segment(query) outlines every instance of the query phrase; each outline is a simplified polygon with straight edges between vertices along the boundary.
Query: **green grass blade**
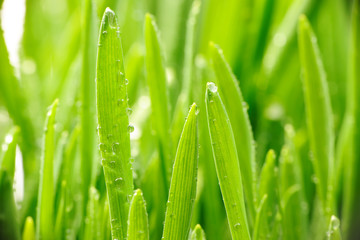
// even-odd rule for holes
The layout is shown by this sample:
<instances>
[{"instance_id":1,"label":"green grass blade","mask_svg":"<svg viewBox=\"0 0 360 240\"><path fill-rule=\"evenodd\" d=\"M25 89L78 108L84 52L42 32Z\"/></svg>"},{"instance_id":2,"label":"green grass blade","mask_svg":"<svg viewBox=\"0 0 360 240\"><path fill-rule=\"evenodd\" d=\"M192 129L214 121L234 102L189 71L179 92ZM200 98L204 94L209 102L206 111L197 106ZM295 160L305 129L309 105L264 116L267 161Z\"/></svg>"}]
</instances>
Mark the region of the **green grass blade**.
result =
<instances>
[{"instance_id":1,"label":"green grass blade","mask_svg":"<svg viewBox=\"0 0 360 240\"><path fill-rule=\"evenodd\" d=\"M66 188L67 186L66 181L63 180L61 183L60 196L59 204L57 208L55 224L54 231L55 239L62 240L60 239L64 239L65 235L65 227L66 229L64 218L65 220L66 212Z\"/></svg>"},{"instance_id":2,"label":"green grass blade","mask_svg":"<svg viewBox=\"0 0 360 240\"><path fill-rule=\"evenodd\" d=\"M54 219L54 196L55 198L54 185L53 166L55 142L55 129L54 129L56 110L57 110L58 100L56 99L48 112L45 125L44 134L44 140L43 155L41 160L40 177L40 182L38 196L37 212L36 227L36 233L37 239L54 239L53 225Z\"/></svg>"},{"instance_id":3,"label":"green grass blade","mask_svg":"<svg viewBox=\"0 0 360 240\"><path fill-rule=\"evenodd\" d=\"M260 203L258 208L254 226L253 238L251 239L255 240L259 240L266 239L269 237L269 229L267 215L266 202L267 204L268 198L265 194L260 202Z\"/></svg>"},{"instance_id":4,"label":"green grass blade","mask_svg":"<svg viewBox=\"0 0 360 240\"><path fill-rule=\"evenodd\" d=\"M124 73L123 58L122 48L119 28L115 14L110 9L106 9L101 24L99 36L99 41L97 59L96 86L97 108L99 144L100 151L109 201L112 235L113 239L126 239L127 222L129 205L133 192L133 182L132 169L130 160L131 156L130 147L130 133L133 127L129 125L127 90L127 84Z\"/></svg>"},{"instance_id":5,"label":"green grass blade","mask_svg":"<svg viewBox=\"0 0 360 240\"><path fill-rule=\"evenodd\" d=\"M348 88L348 103L349 115L351 126L349 131L350 139L346 148L347 154L350 158L343 163L344 167L344 197L342 223L342 228L344 235L344 239L354 239L360 237L360 231L358 227L358 223L360 220L360 194L358 190L358 184L360 180L359 171L360 173L360 150L358 146L360 142L360 131L359 127L360 119L360 103L359 105L360 94L359 90L360 84L360 71L359 67L360 61L360 0L355 0L353 4L352 15L350 58L350 72Z\"/></svg>"},{"instance_id":6,"label":"green grass blade","mask_svg":"<svg viewBox=\"0 0 360 240\"><path fill-rule=\"evenodd\" d=\"M327 236L327 240L342 240L342 238L340 230L340 221L336 216L332 215L330 219L329 230L328 228Z\"/></svg>"},{"instance_id":7,"label":"green grass blade","mask_svg":"<svg viewBox=\"0 0 360 240\"><path fill-rule=\"evenodd\" d=\"M196 104L194 103L191 107L182 132L178 146L174 164L166 212L163 235L163 239L187 239L190 230L190 226L193 207L196 194L197 171L198 161L198 147L197 124L197 115Z\"/></svg>"},{"instance_id":8,"label":"green grass blade","mask_svg":"<svg viewBox=\"0 0 360 240\"><path fill-rule=\"evenodd\" d=\"M305 16L301 16L299 22L299 51L303 74L303 80L305 100L307 124L312 152L313 152L315 173L318 179L317 189L325 212L332 211L326 207L331 207L332 203L328 203L329 199L328 192L332 187L330 188L334 161L334 144L333 119L328 88L325 74L316 39L310 24Z\"/></svg>"},{"instance_id":9,"label":"green grass blade","mask_svg":"<svg viewBox=\"0 0 360 240\"><path fill-rule=\"evenodd\" d=\"M128 240L148 240L149 238L149 234L148 215L146 210L146 206L145 201L143 197L142 191L139 189L137 189L134 194L133 197L130 207L129 214L127 237Z\"/></svg>"},{"instance_id":10,"label":"green grass blade","mask_svg":"<svg viewBox=\"0 0 360 240\"><path fill-rule=\"evenodd\" d=\"M95 81L96 47L96 39L95 18L93 0L85 1L84 14L83 18L84 23L82 39L83 43L82 56L82 64L81 89L81 103L82 103L80 111L81 131L80 136L81 158L81 171L82 191L84 212L85 213L90 183L93 176L94 157L96 142L94 129L96 128L95 107Z\"/></svg>"},{"instance_id":11,"label":"green grass blade","mask_svg":"<svg viewBox=\"0 0 360 240\"><path fill-rule=\"evenodd\" d=\"M89 192L89 199L87 209L87 215L85 221L84 239L90 239L88 240L94 239L92 240L100 239L100 233L99 228L100 224L98 220L99 212L99 199L100 197L98 192L96 188L94 187L90 187Z\"/></svg>"},{"instance_id":12,"label":"green grass blade","mask_svg":"<svg viewBox=\"0 0 360 240\"><path fill-rule=\"evenodd\" d=\"M32 218L33 217L27 217L25 221L23 233L22 238L22 240L35 240L35 229L34 222Z\"/></svg>"},{"instance_id":13,"label":"green grass blade","mask_svg":"<svg viewBox=\"0 0 360 240\"><path fill-rule=\"evenodd\" d=\"M278 170L276 164L276 158L274 150L269 150L267 154L266 159L261 172L259 182L259 196L263 199L267 195L267 199L263 207L266 213L267 219L266 223L258 225L264 230L261 230L262 236L266 236L271 233L266 231L270 231L271 227L274 225L275 221L277 207L279 199L278 198L278 189L277 185L278 181ZM265 227L268 226L268 228ZM255 233L254 236L255 238Z\"/></svg>"},{"instance_id":14,"label":"green grass blade","mask_svg":"<svg viewBox=\"0 0 360 240\"><path fill-rule=\"evenodd\" d=\"M18 142L18 137L20 129L18 127L14 127L11 131L5 138L5 142L2 146L2 150L6 149L3 155L0 159L0 169L6 171L7 171L8 174L11 181L12 182L13 182L15 171L15 164L16 150L16 146Z\"/></svg>"},{"instance_id":15,"label":"green grass blade","mask_svg":"<svg viewBox=\"0 0 360 240\"><path fill-rule=\"evenodd\" d=\"M239 163L242 169L241 174L244 187L245 196L247 209L249 210L250 222L255 218L255 208L257 200L256 185L256 168L255 155L254 140L246 107L244 107L244 101L237 81L225 59L221 49L216 45L210 42L210 47L214 70L217 77L220 93L229 117L232 128L235 134L234 135Z\"/></svg>"},{"instance_id":16,"label":"green grass blade","mask_svg":"<svg viewBox=\"0 0 360 240\"><path fill-rule=\"evenodd\" d=\"M149 88L152 112L152 121L159 143L159 152L162 163L162 169L165 179L165 188L168 189L171 170L171 165L169 139L169 129L170 125L168 100L165 67L158 36L158 29L154 18L151 14L146 14L145 19L145 42L146 52L145 56L146 76Z\"/></svg>"},{"instance_id":17,"label":"green grass blade","mask_svg":"<svg viewBox=\"0 0 360 240\"><path fill-rule=\"evenodd\" d=\"M13 179L10 179L11 174L9 174L5 169L0 169L0 217L0 239L20 240L20 228L18 224L17 211L14 199L13 190Z\"/></svg>"},{"instance_id":18,"label":"green grass blade","mask_svg":"<svg viewBox=\"0 0 360 240\"><path fill-rule=\"evenodd\" d=\"M191 240L206 240L205 233L199 224L197 224L192 232L191 236Z\"/></svg>"},{"instance_id":19,"label":"green grass blade","mask_svg":"<svg viewBox=\"0 0 360 240\"><path fill-rule=\"evenodd\" d=\"M250 239L250 237L247 220L245 206L241 174L233 132L228 115L218 93L217 88L214 83L208 83L207 86L205 99L206 103L206 108L208 119L208 124L217 173L226 211L231 233L233 239Z\"/></svg>"}]
</instances>

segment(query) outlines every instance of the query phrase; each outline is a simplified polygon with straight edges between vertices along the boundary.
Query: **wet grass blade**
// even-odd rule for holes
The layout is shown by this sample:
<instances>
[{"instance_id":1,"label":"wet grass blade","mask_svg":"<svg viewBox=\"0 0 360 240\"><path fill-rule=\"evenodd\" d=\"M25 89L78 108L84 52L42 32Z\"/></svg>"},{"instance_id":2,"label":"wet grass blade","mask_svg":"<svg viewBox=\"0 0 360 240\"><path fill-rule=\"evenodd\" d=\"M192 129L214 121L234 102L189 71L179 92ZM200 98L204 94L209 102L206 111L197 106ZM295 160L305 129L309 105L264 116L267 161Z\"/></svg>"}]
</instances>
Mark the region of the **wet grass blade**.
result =
<instances>
[{"instance_id":1,"label":"wet grass blade","mask_svg":"<svg viewBox=\"0 0 360 240\"><path fill-rule=\"evenodd\" d=\"M159 143L159 152L162 166L162 170L164 175L165 189L168 189L170 179L171 167L169 136L170 119L168 102L165 66L159 41L158 30L154 17L150 14L146 14L145 19L145 44L146 52L145 56L146 76L149 88L152 113L152 121Z\"/></svg>"},{"instance_id":2,"label":"wet grass blade","mask_svg":"<svg viewBox=\"0 0 360 240\"><path fill-rule=\"evenodd\" d=\"M149 234L148 215L146 210L146 206L145 201L143 197L142 191L139 189L137 189L134 194L133 197L130 207L129 214L129 222L127 234L127 239L130 240L148 240L149 238Z\"/></svg>"},{"instance_id":3,"label":"wet grass blade","mask_svg":"<svg viewBox=\"0 0 360 240\"><path fill-rule=\"evenodd\" d=\"M235 134L234 135L239 163L241 167L241 173L244 189L247 208L249 212L250 220L254 220L255 216L255 211L257 199L256 182L256 168L255 155L254 140L249 119L247 112L247 108L244 101L240 90L238 81L233 74L230 67L225 59L221 49L216 45L210 42L210 47L213 65L218 82L218 84L222 99L229 117L232 128Z\"/></svg>"},{"instance_id":4,"label":"wet grass blade","mask_svg":"<svg viewBox=\"0 0 360 240\"><path fill-rule=\"evenodd\" d=\"M206 240L205 233L202 228L199 224L197 224L192 232L191 236L191 240Z\"/></svg>"},{"instance_id":5,"label":"wet grass blade","mask_svg":"<svg viewBox=\"0 0 360 240\"><path fill-rule=\"evenodd\" d=\"M37 210L36 229L36 233L37 239L54 239L54 224L53 226L54 218L54 199L55 195L54 188L53 164L54 159L55 137L55 129L54 129L56 110L57 110L58 100L56 99L48 112L45 125L44 134L43 155L41 161L40 178L40 182L38 196Z\"/></svg>"},{"instance_id":6,"label":"wet grass blade","mask_svg":"<svg viewBox=\"0 0 360 240\"><path fill-rule=\"evenodd\" d=\"M33 217L27 217L25 221L23 233L22 238L22 240L35 240L35 229L34 222L32 218Z\"/></svg>"},{"instance_id":7,"label":"wet grass blade","mask_svg":"<svg viewBox=\"0 0 360 240\"><path fill-rule=\"evenodd\" d=\"M123 55L119 28L116 17L114 12L107 8L104 13L100 28L97 60L96 83L96 100L98 123L99 145L109 202L112 236L113 239L125 239L126 237L129 203L133 193L133 180L132 169L130 160L131 156L130 147L130 133L134 128L129 124L127 92L127 81L124 74Z\"/></svg>"},{"instance_id":8,"label":"wet grass blade","mask_svg":"<svg viewBox=\"0 0 360 240\"><path fill-rule=\"evenodd\" d=\"M178 146L174 164L166 212L163 235L163 239L172 239L176 240L187 239L189 234L192 213L194 202L196 195L197 171L198 161L198 147L197 124L197 115L196 104L194 103L191 107L182 132Z\"/></svg>"},{"instance_id":9,"label":"wet grass blade","mask_svg":"<svg viewBox=\"0 0 360 240\"><path fill-rule=\"evenodd\" d=\"M336 216L332 215L330 219L329 230L328 228L327 236L327 240L342 240L342 238L340 230L340 221Z\"/></svg>"},{"instance_id":10,"label":"wet grass blade","mask_svg":"<svg viewBox=\"0 0 360 240\"><path fill-rule=\"evenodd\" d=\"M245 207L243 188L240 168L239 164L234 136L228 115L218 93L216 85L213 83L208 83L207 86L205 99L206 103L206 108L208 119L208 124L217 174L223 198L231 233L233 239L250 239Z\"/></svg>"},{"instance_id":11,"label":"wet grass blade","mask_svg":"<svg viewBox=\"0 0 360 240\"><path fill-rule=\"evenodd\" d=\"M302 69L306 111L307 124L312 152L313 152L315 173L318 179L317 189L325 212L332 211L327 207L332 207L332 203L327 201L330 201L328 191L333 187L330 187L331 183L334 160L334 144L333 119L327 82L315 34L314 33L307 18L304 15L299 18L299 51Z\"/></svg>"}]
</instances>

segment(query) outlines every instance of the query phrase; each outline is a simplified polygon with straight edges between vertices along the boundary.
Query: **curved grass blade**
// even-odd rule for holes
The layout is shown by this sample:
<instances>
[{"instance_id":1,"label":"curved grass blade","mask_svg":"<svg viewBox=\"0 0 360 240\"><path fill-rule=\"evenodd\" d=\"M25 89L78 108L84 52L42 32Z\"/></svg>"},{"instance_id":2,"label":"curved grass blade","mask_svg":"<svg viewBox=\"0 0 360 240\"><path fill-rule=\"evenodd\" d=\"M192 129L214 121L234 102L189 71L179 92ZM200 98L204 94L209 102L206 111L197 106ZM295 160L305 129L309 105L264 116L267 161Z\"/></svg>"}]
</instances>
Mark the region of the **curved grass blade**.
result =
<instances>
[{"instance_id":1,"label":"curved grass blade","mask_svg":"<svg viewBox=\"0 0 360 240\"><path fill-rule=\"evenodd\" d=\"M329 230L328 228L327 236L327 240L342 240L340 229L340 221L336 216L332 215L330 219Z\"/></svg>"},{"instance_id":2,"label":"curved grass blade","mask_svg":"<svg viewBox=\"0 0 360 240\"><path fill-rule=\"evenodd\" d=\"M55 121L55 117L58 103L58 99L56 99L48 112L45 125L44 134L44 142L43 155L41 160L40 179L38 197L37 211L36 228L36 233L37 239L54 239L54 223L53 225L54 217L54 199L55 195L54 188L54 176L53 171L54 149L55 131L54 127Z\"/></svg>"},{"instance_id":3,"label":"curved grass blade","mask_svg":"<svg viewBox=\"0 0 360 240\"><path fill-rule=\"evenodd\" d=\"M197 224L192 232L191 236L191 240L206 240L205 233L199 224Z\"/></svg>"},{"instance_id":4,"label":"curved grass blade","mask_svg":"<svg viewBox=\"0 0 360 240\"><path fill-rule=\"evenodd\" d=\"M225 59L221 49L216 45L210 42L210 47L213 65L216 74L221 95L223 101L228 114L232 129L233 129L236 146L239 163L242 169L241 174L244 187L245 196L247 209L249 210L250 221L252 222L255 217L255 211L257 199L256 182L256 168L255 155L254 140L246 107L243 107L244 101L237 81Z\"/></svg>"},{"instance_id":5,"label":"curved grass blade","mask_svg":"<svg viewBox=\"0 0 360 240\"><path fill-rule=\"evenodd\" d=\"M165 189L168 189L170 179L171 167L170 149L169 138L170 138L169 134L170 120L166 82L166 78L165 67L161 51L158 34L158 29L154 18L151 14L146 14L145 19L145 42L146 52L145 56L146 74L150 95L154 129L159 141L159 151L165 185Z\"/></svg>"},{"instance_id":6,"label":"curved grass blade","mask_svg":"<svg viewBox=\"0 0 360 240\"><path fill-rule=\"evenodd\" d=\"M15 171L15 164L16 150L16 146L18 142L18 137L20 130L20 128L16 127L14 127L8 135L7 134L5 138L5 142L2 146L2 150L6 149L3 155L0 159L0 169L6 171L9 175L11 182L13 182Z\"/></svg>"},{"instance_id":7,"label":"curved grass blade","mask_svg":"<svg viewBox=\"0 0 360 240\"><path fill-rule=\"evenodd\" d=\"M234 137L228 115L218 93L216 85L213 83L208 83L205 96L207 116L208 116L208 124L217 174L223 198L231 233L233 239L250 239L250 237L247 220L243 192L243 188L240 168L237 153Z\"/></svg>"},{"instance_id":8,"label":"curved grass blade","mask_svg":"<svg viewBox=\"0 0 360 240\"><path fill-rule=\"evenodd\" d=\"M307 124L312 152L313 152L315 173L318 179L317 188L325 213L329 214L329 207L332 207L329 190L331 190L331 183L334 160L334 144L333 119L328 88L325 74L316 38L310 24L304 15L299 18L299 51L303 74L303 80L305 100Z\"/></svg>"},{"instance_id":9,"label":"curved grass blade","mask_svg":"<svg viewBox=\"0 0 360 240\"><path fill-rule=\"evenodd\" d=\"M349 160L343 163L344 167L344 200L342 212L343 212L342 221L342 228L344 236L344 239L352 239L359 238L360 234L360 230L358 226L360 219L360 194L358 190L358 184L360 180L360 150L358 146L360 141L360 131L359 127L360 119L360 94L359 90L360 84L360 71L359 67L360 61L360 0L355 0L353 4L352 15L351 39L350 58L350 72L348 88L348 100L349 116L351 125L349 130L350 140L348 141L347 152L350 152Z\"/></svg>"},{"instance_id":10,"label":"curved grass blade","mask_svg":"<svg viewBox=\"0 0 360 240\"><path fill-rule=\"evenodd\" d=\"M123 57L119 26L114 12L107 8L103 16L100 29L97 59L96 84L96 92L98 125L99 145L109 202L112 236L113 239L126 239L127 222L129 205L133 192L133 182L132 169L130 160L131 156L130 147L130 133L133 127L129 125L127 91L126 80L124 74Z\"/></svg>"},{"instance_id":11,"label":"curved grass blade","mask_svg":"<svg viewBox=\"0 0 360 240\"><path fill-rule=\"evenodd\" d=\"M194 202L196 195L197 170L198 162L198 147L197 124L197 117L196 104L194 103L191 107L182 132L176 154L173 170L166 212L163 234L163 239L169 239L176 240L187 239L190 229L191 218Z\"/></svg>"},{"instance_id":12,"label":"curved grass blade","mask_svg":"<svg viewBox=\"0 0 360 240\"><path fill-rule=\"evenodd\" d=\"M146 210L145 201L143 197L142 191L139 189L137 189L134 194L133 197L130 207L129 214L127 237L128 240L148 240L149 238L149 234L148 215Z\"/></svg>"},{"instance_id":13,"label":"curved grass blade","mask_svg":"<svg viewBox=\"0 0 360 240\"><path fill-rule=\"evenodd\" d=\"M32 218L33 217L27 217L25 221L23 233L22 238L22 240L35 240L35 231L34 222Z\"/></svg>"}]
</instances>

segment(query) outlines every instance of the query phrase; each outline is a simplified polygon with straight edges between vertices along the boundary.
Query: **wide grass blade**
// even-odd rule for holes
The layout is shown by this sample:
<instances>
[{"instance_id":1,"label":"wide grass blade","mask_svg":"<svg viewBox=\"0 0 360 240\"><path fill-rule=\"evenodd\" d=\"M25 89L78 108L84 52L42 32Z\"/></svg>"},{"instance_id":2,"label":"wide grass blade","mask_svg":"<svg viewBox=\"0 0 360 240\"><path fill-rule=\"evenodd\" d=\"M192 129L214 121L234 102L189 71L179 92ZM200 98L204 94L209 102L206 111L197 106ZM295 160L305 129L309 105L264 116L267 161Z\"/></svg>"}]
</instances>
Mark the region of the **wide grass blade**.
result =
<instances>
[{"instance_id":1,"label":"wide grass blade","mask_svg":"<svg viewBox=\"0 0 360 240\"><path fill-rule=\"evenodd\" d=\"M205 233L199 224L197 224L191 234L191 240L206 240Z\"/></svg>"},{"instance_id":2,"label":"wide grass blade","mask_svg":"<svg viewBox=\"0 0 360 240\"><path fill-rule=\"evenodd\" d=\"M251 222L254 220L257 199L256 180L257 175L256 170L255 153L254 140L248 115L246 104L243 99L242 94L240 90L238 81L233 74L230 67L225 59L221 49L216 45L210 42L210 47L213 66L216 75L221 96L229 118L234 135L239 163L241 167L241 171L242 181L244 188L247 209L248 209Z\"/></svg>"},{"instance_id":3,"label":"wide grass blade","mask_svg":"<svg viewBox=\"0 0 360 240\"><path fill-rule=\"evenodd\" d=\"M198 159L198 147L197 124L197 115L196 104L194 103L191 107L182 132L176 154L173 170L166 212L163 235L163 239L187 239L190 229L192 211L196 194L197 173Z\"/></svg>"},{"instance_id":4,"label":"wide grass blade","mask_svg":"<svg viewBox=\"0 0 360 240\"><path fill-rule=\"evenodd\" d=\"M96 84L96 99L98 123L99 146L105 178L109 202L112 236L113 239L125 239L126 235L129 204L133 193L133 179L131 163L130 140L130 133L134 128L129 124L127 92L127 81L124 74L123 55L119 28L116 17L114 12L107 8L104 13L100 28L97 61Z\"/></svg>"},{"instance_id":5,"label":"wide grass blade","mask_svg":"<svg viewBox=\"0 0 360 240\"><path fill-rule=\"evenodd\" d=\"M55 118L58 102L58 100L56 99L48 112L45 125L44 134L43 155L41 161L40 175L40 179L38 197L36 225L36 233L37 239L54 239L54 199L55 195L54 186L54 171L53 167L55 143L55 131L54 127L55 123Z\"/></svg>"},{"instance_id":6,"label":"wide grass blade","mask_svg":"<svg viewBox=\"0 0 360 240\"><path fill-rule=\"evenodd\" d=\"M336 216L332 215L330 219L329 230L328 228L327 236L327 240L342 240L342 238L340 230L340 221Z\"/></svg>"},{"instance_id":7,"label":"wide grass blade","mask_svg":"<svg viewBox=\"0 0 360 240\"><path fill-rule=\"evenodd\" d=\"M169 140L169 136L170 119L168 102L165 66L159 41L158 30L154 17L150 14L146 14L145 19L145 42L146 52L145 56L146 74L149 89L152 113L152 121L159 143L159 151L165 185L165 189L168 189L170 179L171 167L171 150Z\"/></svg>"},{"instance_id":8,"label":"wide grass blade","mask_svg":"<svg viewBox=\"0 0 360 240\"><path fill-rule=\"evenodd\" d=\"M331 107L328 87L324 70L315 34L314 33L307 18L304 15L299 18L299 51L303 74L303 80L305 101L306 111L307 125L311 147L313 153L315 173L318 180L317 188L319 196L323 205L324 211L327 215L331 211L332 205L329 198L332 193L328 193L332 188L331 184L334 161L334 146L333 117Z\"/></svg>"},{"instance_id":9,"label":"wide grass blade","mask_svg":"<svg viewBox=\"0 0 360 240\"><path fill-rule=\"evenodd\" d=\"M238 159L234 136L228 115L218 93L216 85L213 83L208 83L207 86L205 99L206 103L206 108L208 119L208 123L216 169L226 211L231 233L233 239L250 239L245 207L243 188L240 167Z\"/></svg>"},{"instance_id":10,"label":"wide grass blade","mask_svg":"<svg viewBox=\"0 0 360 240\"><path fill-rule=\"evenodd\" d=\"M149 238L149 234L148 215L146 209L145 201L143 197L142 191L139 189L137 189L134 194L131 203L129 213L128 229L127 234L127 239L130 240L148 240Z\"/></svg>"},{"instance_id":11,"label":"wide grass blade","mask_svg":"<svg viewBox=\"0 0 360 240\"><path fill-rule=\"evenodd\" d=\"M32 218L33 217L27 217L25 221L23 233L22 238L22 240L35 240L35 229L34 222Z\"/></svg>"}]
</instances>

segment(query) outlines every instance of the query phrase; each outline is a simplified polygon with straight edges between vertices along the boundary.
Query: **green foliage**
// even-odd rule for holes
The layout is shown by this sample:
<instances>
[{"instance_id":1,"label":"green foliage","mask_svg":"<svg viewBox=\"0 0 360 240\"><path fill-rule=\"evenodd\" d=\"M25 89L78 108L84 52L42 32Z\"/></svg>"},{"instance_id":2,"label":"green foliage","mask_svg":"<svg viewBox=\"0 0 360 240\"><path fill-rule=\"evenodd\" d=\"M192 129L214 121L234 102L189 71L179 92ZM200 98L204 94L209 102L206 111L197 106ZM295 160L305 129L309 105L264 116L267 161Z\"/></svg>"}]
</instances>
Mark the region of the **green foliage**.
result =
<instances>
[{"instance_id":1,"label":"green foliage","mask_svg":"<svg viewBox=\"0 0 360 240\"><path fill-rule=\"evenodd\" d=\"M14 1L0 0L0 138L5 140L0 148L0 239L114 239L195 239L199 240L280 239L348 240L360 238L360 195L357 189L360 181L360 110L359 106L360 22L360 1L322 0L229 0L225 1L211 0L99 0L79 1L25 0L25 11L19 6L8 8ZM25 15L24 23L16 24L10 15L21 21L23 11ZM10 37L18 34L20 45Z\"/></svg>"}]
</instances>

